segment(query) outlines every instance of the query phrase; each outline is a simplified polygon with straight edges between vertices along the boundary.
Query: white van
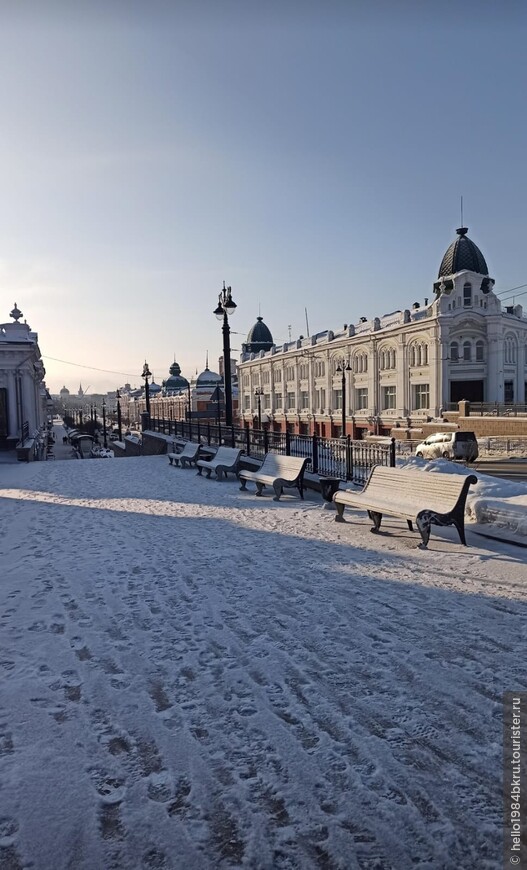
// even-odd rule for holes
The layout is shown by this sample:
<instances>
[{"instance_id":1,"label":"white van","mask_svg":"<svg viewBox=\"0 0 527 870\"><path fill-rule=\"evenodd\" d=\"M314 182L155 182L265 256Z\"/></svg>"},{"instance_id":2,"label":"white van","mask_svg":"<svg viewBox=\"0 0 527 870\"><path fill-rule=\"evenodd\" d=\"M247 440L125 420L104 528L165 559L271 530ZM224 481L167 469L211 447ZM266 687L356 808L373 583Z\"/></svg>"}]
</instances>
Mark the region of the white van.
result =
<instances>
[{"instance_id":1,"label":"white van","mask_svg":"<svg viewBox=\"0 0 527 870\"><path fill-rule=\"evenodd\" d=\"M415 452L416 456L428 459L433 459L441 457L454 460L463 460L467 462L474 462L478 457L479 453L477 440L474 432L462 431L435 433L427 437L425 441L417 445Z\"/></svg>"}]
</instances>

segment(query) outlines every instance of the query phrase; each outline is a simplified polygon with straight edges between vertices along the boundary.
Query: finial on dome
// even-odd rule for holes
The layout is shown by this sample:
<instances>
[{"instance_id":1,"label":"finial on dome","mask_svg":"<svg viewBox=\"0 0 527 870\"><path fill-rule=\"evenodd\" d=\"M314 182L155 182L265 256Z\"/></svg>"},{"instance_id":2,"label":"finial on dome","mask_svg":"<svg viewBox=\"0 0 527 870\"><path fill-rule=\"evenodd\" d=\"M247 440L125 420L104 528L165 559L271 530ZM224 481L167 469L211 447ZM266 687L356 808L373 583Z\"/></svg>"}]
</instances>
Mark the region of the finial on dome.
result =
<instances>
[{"instance_id":1,"label":"finial on dome","mask_svg":"<svg viewBox=\"0 0 527 870\"><path fill-rule=\"evenodd\" d=\"M468 228L466 227L461 227L456 229L456 233L460 236L462 237L466 235L468 232Z\"/></svg>"},{"instance_id":2,"label":"finial on dome","mask_svg":"<svg viewBox=\"0 0 527 870\"><path fill-rule=\"evenodd\" d=\"M23 316L22 312L18 309L17 303L15 302L13 310L10 313L10 317L12 317L17 323L22 316Z\"/></svg>"}]
</instances>

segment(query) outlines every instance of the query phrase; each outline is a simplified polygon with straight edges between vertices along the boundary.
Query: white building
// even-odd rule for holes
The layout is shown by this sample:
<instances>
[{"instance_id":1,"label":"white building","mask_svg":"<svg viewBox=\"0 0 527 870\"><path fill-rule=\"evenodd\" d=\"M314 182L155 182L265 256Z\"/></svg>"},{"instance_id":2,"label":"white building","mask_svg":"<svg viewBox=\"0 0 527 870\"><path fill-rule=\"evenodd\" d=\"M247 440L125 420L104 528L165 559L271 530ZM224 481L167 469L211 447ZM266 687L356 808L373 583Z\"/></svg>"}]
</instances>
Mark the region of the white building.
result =
<instances>
[{"instance_id":1,"label":"white building","mask_svg":"<svg viewBox=\"0 0 527 870\"><path fill-rule=\"evenodd\" d=\"M386 433L401 420L415 425L428 416L435 417L464 399L474 402L527 402L527 320L520 305L501 307L481 251L467 236L467 228L459 228L458 237L445 252L433 289L434 299L369 320L364 319L335 331L329 330L276 347L261 317L250 333L239 365L240 421L254 425L258 414L258 392L262 422L275 430L340 436L345 418L347 433L355 437L368 432ZM262 343L252 341L256 332Z\"/></svg>"},{"instance_id":2,"label":"white building","mask_svg":"<svg viewBox=\"0 0 527 870\"><path fill-rule=\"evenodd\" d=\"M25 428L33 438L38 432L43 430L46 420L46 391L44 381L45 371L41 358L37 333L31 331L26 322L20 323L21 313L16 304L10 314L13 322L0 324L0 449L14 449Z\"/></svg>"}]
</instances>

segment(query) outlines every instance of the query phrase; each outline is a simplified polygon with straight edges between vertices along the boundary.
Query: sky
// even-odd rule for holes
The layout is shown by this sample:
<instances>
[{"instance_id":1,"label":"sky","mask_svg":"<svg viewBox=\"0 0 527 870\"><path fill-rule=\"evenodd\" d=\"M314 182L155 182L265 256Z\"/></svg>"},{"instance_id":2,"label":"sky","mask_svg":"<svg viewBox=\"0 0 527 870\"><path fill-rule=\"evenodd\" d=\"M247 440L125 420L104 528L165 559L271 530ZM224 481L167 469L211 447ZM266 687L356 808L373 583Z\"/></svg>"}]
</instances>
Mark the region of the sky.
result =
<instances>
[{"instance_id":1,"label":"sky","mask_svg":"<svg viewBox=\"0 0 527 870\"><path fill-rule=\"evenodd\" d=\"M3 464L0 486L0 560L0 867L64 870L116 867L132 870L207 870L238 867L354 870L369 867L496 870L503 857L503 692L525 693L526 549L479 536L480 532L500 535L515 514L525 543L527 487L480 474L467 502L467 547L461 546L454 528L433 527L428 550L417 549L419 535L399 519L384 517L382 534L372 535L367 514L346 509L346 524L337 524L317 492L257 498L251 485L242 493L235 479L218 482L169 465L166 456ZM405 465L409 475L472 472L440 460L431 464L413 458Z\"/></svg>"},{"instance_id":2,"label":"sky","mask_svg":"<svg viewBox=\"0 0 527 870\"><path fill-rule=\"evenodd\" d=\"M523 252L526 191L525 46L527 11L517 2L418 3L414 2L212 2L62 2L27 0L14 4L2 0L0 7L0 308L0 321L5 322L15 300L39 338L50 388L113 390L126 381L138 386L145 358L159 383L175 357L187 377L204 370L207 351L213 370L222 352L222 329L213 314L224 281L231 286L237 310L231 321L234 357L260 314L278 343L407 307L430 296L440 262L461 221L459 200L463 197L464 223L485 256L498 293L527 283Z\"/></svg>"}]
</instances>

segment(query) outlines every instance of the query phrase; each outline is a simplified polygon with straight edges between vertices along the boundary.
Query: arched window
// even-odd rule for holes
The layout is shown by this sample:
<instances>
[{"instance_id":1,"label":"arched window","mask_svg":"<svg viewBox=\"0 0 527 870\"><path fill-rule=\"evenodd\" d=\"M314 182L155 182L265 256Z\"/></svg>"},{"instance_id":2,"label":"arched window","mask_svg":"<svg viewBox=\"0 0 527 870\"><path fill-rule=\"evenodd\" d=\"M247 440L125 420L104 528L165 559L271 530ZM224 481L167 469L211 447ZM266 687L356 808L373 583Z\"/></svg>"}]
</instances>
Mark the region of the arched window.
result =
<instances>
[{"instance_id":1,"label":"arched window","mask_svg":"<svg viewBox=\"0 0 527 870\"><path fill-rule=\"evenodd\" d=\"M392 369L395 369L396 365L396 353L394 348L390 352L390 364Z\"/></svg>"},{"instance_id":2,"label":"arched window","mask_svg":"<svg viewBox=\"0 0 527 870\"><path fill-rule=\"evenodd\" d=\"M478 340L475 345L476 361L480 362L484 360L484 343L482 340Z\"/></svg>"},{"instance_id":3,"label":"arched window","mask_svg":"<svg viewBox=\"0 0 527 870\"><path fill-rule=\"evenodd\" d=\"M471 361L472 353L472 346L470 341L465 341L463 344L463 360L466 361Z\"/></svg>"},{"instance_id":4,"label":"arched window","mask_svg":"<svg viewBox=\"0 0 527 870\"><path fill-rule=\"evenodd\" d=\"M459 350L458 343L454 341L450 345L450 360L456 363L459 359Z\"/></svg>"},{"instance_id":5,"label":"arched window","mask_svg":"<svg viewBox=\"0 0 527 870\"><path fill-rule=\"evenodd\" d=\"M472 285L469 283L465 283L463 289L463 307L470 307L472 304Z\"/></svg>"},{"instance_id":6,"label":"arched window","mask_svg":"<svg viewBox=\"0 0 527 870\"><path fill-rule=\"evenodd\" d=\"M516 364L517 357L516 350L516 339L512 336L508 336L505 341L505 364Z\"/></svg>"},{"instance_id":7,"label":"arched window","mask_svg":"<svg viewBox=\"0 0 527 870\"><path fill-rule=\"evenodd\" d=\"M428 346L427 344L423 344L423 363L424 365L428 365Z\"/></svg>"}]
</instances>

